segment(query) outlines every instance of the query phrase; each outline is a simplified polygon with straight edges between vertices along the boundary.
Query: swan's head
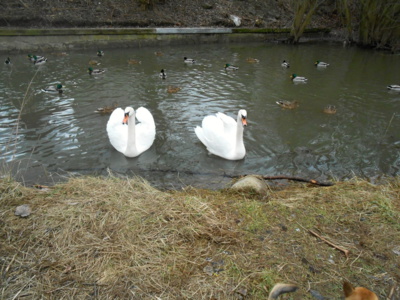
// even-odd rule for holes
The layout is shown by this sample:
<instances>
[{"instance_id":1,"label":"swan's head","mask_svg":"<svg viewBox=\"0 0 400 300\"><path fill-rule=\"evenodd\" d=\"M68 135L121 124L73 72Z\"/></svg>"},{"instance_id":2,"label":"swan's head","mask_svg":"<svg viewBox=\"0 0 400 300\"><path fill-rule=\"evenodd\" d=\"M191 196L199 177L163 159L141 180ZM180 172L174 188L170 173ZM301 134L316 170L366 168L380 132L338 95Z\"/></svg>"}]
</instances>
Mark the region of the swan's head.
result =
<instances>
[{"instance_id":1,"label":"swan's head","mask_svg":"<svg viewBox=\"0 0 400 300\"><path fill-rule=\"evenodd\" d=\"M241 120L243 126L247 126L247 111L243 109L240 109L238 115L240 116Z\"/></svg>"},{"instance_id":2,"label":"swan's head","mask_svg":"<svg viewBox=\"0 0 400 300\"><path fill-rule=\"evenodd\" d=\"M134 115L134 109L131 107L126 107L124 113L123 125L124 124L128 124L128 121L130 117Z\"/></svg>"}]
</instances>

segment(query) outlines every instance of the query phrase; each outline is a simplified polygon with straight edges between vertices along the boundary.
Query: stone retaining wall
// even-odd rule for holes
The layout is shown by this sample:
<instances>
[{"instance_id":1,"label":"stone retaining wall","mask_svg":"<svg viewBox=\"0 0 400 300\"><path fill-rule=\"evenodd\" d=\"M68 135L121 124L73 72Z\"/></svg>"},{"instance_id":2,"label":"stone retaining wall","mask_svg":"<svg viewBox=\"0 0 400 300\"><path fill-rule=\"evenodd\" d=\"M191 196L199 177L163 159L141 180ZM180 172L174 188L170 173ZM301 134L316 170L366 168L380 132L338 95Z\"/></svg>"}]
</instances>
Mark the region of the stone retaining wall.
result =
<instances>
[{"instance_id":1,"label":"stone retaining wall","mask_svg":"<svg viewBox=\"0 0 400 300\"><path fill-rule=\"evenodd\" d=\"M22 51L60 51L99 48L132 47L138 47L172 45L185 44L216 43L245 42L256 42L284 40L289 37L290 29L258 29L236 28L96 28L90 29L72 28L70 29L0 29L0 52ZM304 38L320 40L329 37L329 30L323 29L309 29L304 34Z\"/></svg>"}]
</instances>

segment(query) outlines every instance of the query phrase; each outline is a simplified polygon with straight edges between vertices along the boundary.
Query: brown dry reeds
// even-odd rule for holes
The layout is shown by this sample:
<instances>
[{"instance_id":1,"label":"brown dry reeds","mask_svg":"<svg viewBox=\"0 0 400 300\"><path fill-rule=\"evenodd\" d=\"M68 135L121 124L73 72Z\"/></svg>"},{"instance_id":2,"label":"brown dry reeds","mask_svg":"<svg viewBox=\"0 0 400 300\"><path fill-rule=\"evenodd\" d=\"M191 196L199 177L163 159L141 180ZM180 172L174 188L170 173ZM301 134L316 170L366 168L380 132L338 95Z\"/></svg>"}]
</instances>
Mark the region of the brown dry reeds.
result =
<instances>
[{"instance_id":1,"label":"brown dry reeds","mask_svg":"<svg viewBox=\"0 0 400 300\"><path fill-rule=\"evenodd\" d=\"M356 180L323 188L313 188L304 184L294 184L284 189L270 191L269 196L227 190L215 191L192 189L164 192L156 190L139 178L123 179L111 176L105 179L90 177L72 178L67 182L42 190L24 187L6 177L0 180L0 268L1 272L0 299L261 299L265 299L271 287L278 281L294 282L301 287L297 294L302 299L313 299L308 290L312 289L329 298L338 299L342 297L341 284L343 279L365 286L382 296L387 295L399 277L398 259L400 255L400 178L380 186ZM351 252L348 258L340 251L309 234L308 230L312 230L325 239ZM23 204L29 204L33 213L24 219L14 215L15 208Z\"/></svg>"}]
</instances>

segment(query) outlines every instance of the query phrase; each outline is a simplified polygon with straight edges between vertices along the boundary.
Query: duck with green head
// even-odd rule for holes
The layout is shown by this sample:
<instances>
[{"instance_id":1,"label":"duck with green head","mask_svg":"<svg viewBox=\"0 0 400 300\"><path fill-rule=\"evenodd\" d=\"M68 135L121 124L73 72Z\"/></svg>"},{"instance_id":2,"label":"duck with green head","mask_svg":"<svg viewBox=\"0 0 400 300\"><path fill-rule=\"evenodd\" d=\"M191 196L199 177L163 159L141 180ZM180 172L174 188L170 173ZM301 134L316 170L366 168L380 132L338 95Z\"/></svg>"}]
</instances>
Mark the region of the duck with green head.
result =
<instances>
[{"instance_id":1,"label":"duck with green head","mask_svg":"<svg viewBox=\"0 0 400 300\"><path fill-rule=\"evenodd\" d=\"M89 67L88 70L89 75L99 75L105 73L105 70L103 69L94 69L91 67Z\"/></svg>"},{"instance_id":2,"label":"duck with green head","mask_svg":"<svg viewBox=\"0 0 400 300\"><path fill-rule=\"evenodd\" d=\"M36 65L41 65L46 63L47 62L47 58L43 57L40 57L34 56L34 61L32 62Z\"/></svg>"},{"instance_id":3,"label":"duck with green head","mask_svg":"<svg viewBox=\"0 0 400 300\"><path fill-rule=\"evenodd\" d=\"M97 51L97 56L102 57L100 56L104 56L104 51L100 50Z\"/></svg>"},{"instance_id":4,"label":"duck with green head","mask_svg":"<svg viewBox=\"0 0 400 300\"><path fill-rule=\"evenodd\" d=\"M7 65L11 65L11 61L9 57L8 56L4 63Z\"/></svg>"},{"instance_id":5,"label":"duck with green head","mask_svg":"<svg viewBox=\"0 0 400 300\"><path fill-rule=\"evenodd\" d=\"M301 82L306 83L308 79L304 77L298 76L296 76L298 75L293 73L290 77L291 78L293 82L297 83Z\"/></svg>"},{"instance_id":6,"label":"duck with green head","mask_svg":"<svg viewBox=\"0 0 400 300\"><path fill-rule=\"evenodd\" d=\"M239 69L239 67L232 65L227 63L228 64L225 64L224 68L226 69L224 70L230 71L234 71Z\"/></svg>"},{"instance_id":7,"label":"duck with green head","mask_svg":"<svg viewBox=\"0 0 400 300\"><path fill-rule=\"evenodd\" d=\"M63 88L62 84L58 84L55 86L50 86L44 89L42 89L43 92L48 93L55 93L53 94L57 93L62 94L63 92L62 88Z\"/></svg>"},{"instance_id":8,"label":"duck with green head","mask_svg":"<svg viewBox=\"0 0 400 300\"><path fill-rule=\"evenodd\" d=\"M388 85L387 88L389 90L396 91L400 91L400 85L396 85L395 84L391 85Z\"/></svg>"},{"instance_id":9,"label":"duck with green head","mask_svg":"<svg viewBox=\"0 0 400 300\"><path fill-rule=\"evenodd\" d=\"M45 57L31 54L28 54L27 56L30 61L34 62L36 60L40 60L45 59Z\"/></svg>"},{"instance_id":10,"label":"duck with green head","mask_svg":"<svg viewBox=\"0 0 400 300\"><path fill-rule=\"evenodd\" d=\"M326 67L330 65L328 63L317 60L314 64L316 67Z\"/></svg>"}]
</instances>

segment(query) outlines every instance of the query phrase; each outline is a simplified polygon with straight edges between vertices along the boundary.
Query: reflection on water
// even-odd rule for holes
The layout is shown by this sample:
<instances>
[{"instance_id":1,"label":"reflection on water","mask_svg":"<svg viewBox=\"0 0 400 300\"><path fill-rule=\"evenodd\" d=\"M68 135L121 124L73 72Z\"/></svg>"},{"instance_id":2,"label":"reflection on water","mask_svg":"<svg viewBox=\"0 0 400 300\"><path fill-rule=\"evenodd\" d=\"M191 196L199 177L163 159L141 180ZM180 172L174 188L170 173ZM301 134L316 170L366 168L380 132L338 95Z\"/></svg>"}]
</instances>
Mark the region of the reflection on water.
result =
<instances>
[{"instance_id":1,"label":"reflection on water","mask_svg":"<svg viewBox=\"0 0 400 300\"><path fill-rule=\"evenodd\" d=\"M96 51L70 52L68 56L59 56L55 53L37 53L48 57L47 65L33 66L24 55L10 55L13 65L0 67L0 153L2 162L16 163L26 171L25 176L38 176L38 170L76 172L88 174L104 174L109 169L124 174L142 176L158 186L172 188L187 184L203 187L221 187L230 179L223 175L251 174L304 176L322 180L331 178L344 179L355 175L372 178L385 174L391 176L400 175L400 93L386 90L388 84L400 84L400 56L323 44L312 44L295 46L268 44L224 44L165 47L161 49L143 48L139 49L107 50L102 58L96 57ZM120 106L147 107L154 115L157 131L155 143L149 150L136 158L126 158L111 147L106 132L108 116L94 113L97 107L111 106L116 103ZM200 124L205 115L222 111L234 117L240 107L248 111L248 123L244 136L247 154L243 161L227 161L209 154L196 137L193 128ZM92 59L98 60L107 73L100 76L91 76L87 74L88 62ZM63 95L43 93L40 89L62 82L64 91ZM279 100L298 101L299 107L293 110L280 108L275 102ZM307 84L293 84L289 77L292 73L309 78ZM321 112L328 104L336 106L337 113L331 115ZM239 70L230 73L223 69L226 63L239 66ZM315 68L314 63L317 59L331 64L326 68ZM195 58L197 63L189 65L182 61L184 56ZM178 93L167 93L168 86L181 87ZM168 75L166 80L160 79L158 75L163 67ZM290 62L290 69L281 68L281 63L284 59ZM248 56L260 59L258 63L247 63ZM129 59L140 60L141 64L128 64ZM162 50L163 56L154 55L157 50Z\"/></svg>"}]
</instances>

